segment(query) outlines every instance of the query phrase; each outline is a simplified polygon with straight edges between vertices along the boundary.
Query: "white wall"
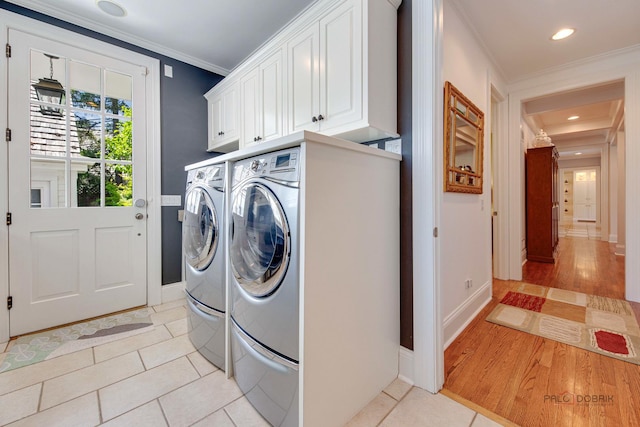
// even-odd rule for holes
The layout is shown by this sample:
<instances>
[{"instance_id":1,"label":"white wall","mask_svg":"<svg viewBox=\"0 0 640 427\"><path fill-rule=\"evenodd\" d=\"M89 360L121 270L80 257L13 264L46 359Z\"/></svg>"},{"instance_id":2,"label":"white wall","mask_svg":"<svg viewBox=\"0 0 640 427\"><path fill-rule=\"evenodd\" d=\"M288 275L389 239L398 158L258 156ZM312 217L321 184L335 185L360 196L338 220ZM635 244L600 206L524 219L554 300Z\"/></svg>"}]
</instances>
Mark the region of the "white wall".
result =
<instances>
[{"instance_id":1,"label":"white wall","mask_svg":"<svg viewBox=\"0 0 640 427\"><path fill-rule=\"evenodd\" d=\"M619 175L617 161L618 163L617 145L611 145L609 149L610 150L609 159L609 169L610 173L609 182L609 207L610 229L608 239L610 243L617 243L618 239L618 173Z\"/></svg>"},{"instance_id":2,"label":"white wall","mask_svg":"<svg viewBox=\"0 0 640 427\"><path fill-rule=\"evenodd\" d=\"M483 193L479 195L443 192L441 200L440 248L441 296L445 347L461 332L464 327L488 301L491 295L492 274L491 233L491 175L490 164L491 84L501 86L487 56L468 29L463 19L450 1L444 1L443 67L442 72L443 83L448 80L485 113L485 132L483 156ZM465 286L466 279L471 279L473 284L469 290Z\"/></svg>"}]
</instances>

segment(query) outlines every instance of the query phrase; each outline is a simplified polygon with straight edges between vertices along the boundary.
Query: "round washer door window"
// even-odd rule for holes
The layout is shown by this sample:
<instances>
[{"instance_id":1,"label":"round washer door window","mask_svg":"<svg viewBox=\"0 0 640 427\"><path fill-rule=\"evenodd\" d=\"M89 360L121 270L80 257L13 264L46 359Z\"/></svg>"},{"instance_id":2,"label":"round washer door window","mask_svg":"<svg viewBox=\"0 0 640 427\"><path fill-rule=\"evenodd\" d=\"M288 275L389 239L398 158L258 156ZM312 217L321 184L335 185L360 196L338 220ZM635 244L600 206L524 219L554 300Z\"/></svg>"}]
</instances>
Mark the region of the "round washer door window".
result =
<instances>
[{"instance_id":1,"label":"round washer door window","mask_svg":"<svg viewBox=\"0 0 640 427\"><path fill-rule=\"evenodd\" d=\"M194 268L198 270L203 270L209 266L215 254L218 243L218 222L215 210L211 198L204 188L200 187L195 187L189 190L185 198L185 208L183 222L183 246L187 262Z\"/></svg>"},{"instance_id":2,"label":"round washer door window","mask_svg":"<svg viewBox=\"0 0 640 427\"><path fill-rule=\"evenodd\" d=\"M274 194L266 187L258 183L248 183L234 191L232 211L232 232L230 250L231 267L235 278L242 288L251 295L255 297L266 297L276 291L285 273L288 264L289 238L289 230L285 215L280 204Z\"/></svg>"}]
</instances>

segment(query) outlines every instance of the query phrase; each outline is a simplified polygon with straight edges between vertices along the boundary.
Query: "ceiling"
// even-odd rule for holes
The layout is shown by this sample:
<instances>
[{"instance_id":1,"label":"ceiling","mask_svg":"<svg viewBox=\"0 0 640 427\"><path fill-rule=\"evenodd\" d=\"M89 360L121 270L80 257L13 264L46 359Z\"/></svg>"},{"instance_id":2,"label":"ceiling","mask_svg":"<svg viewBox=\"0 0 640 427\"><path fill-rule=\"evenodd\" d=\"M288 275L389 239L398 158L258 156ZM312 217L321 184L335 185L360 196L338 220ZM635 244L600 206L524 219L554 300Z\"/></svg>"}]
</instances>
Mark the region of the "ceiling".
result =
<instances>
[{"instance_id":1,"label":"ceiling","mask_svg":"<svg viewBox=\"0 0 640 427\"><path fill-rule=\"evenodd\" d=\"M536 0L519 1L507 0L450 0L471 27L476 36L507 81L514 82L566 64L613 51L640 46L640 33L637 22L640 15L640 0ZM582 157L599 156L600 150L589 146L612 141L623 119L624 82L614 82L528 101L523 106L526 121L533 130L545 129L564 159L580 151ZM550 36L563 27L576 28L575 35L561 41L551 41ZM575 114L581 117L572 121L566 120Z\"/></svg>"},{"instance_id":2,"label":"ceiling","mask_svg":"<svg viewBox=\"0 0 640 427\"><path fill-rule=\"evenodd\" d=\"M113 37L222 75L226 74L257 49L316 0L269 0L265 1L247 0L193 0L187 1L165 0L142 1L138 0L112 0L126 10L126 15L122 17L111 16L101 11L96 0L8 0L13 3Z\"/></svg>"},{"instance_id":3,"label":"ceiling","mask_svg":"<svg viewBox=\"0 0 640 427\"><path fill-rule=\"evenodd\" d=\"M187 2L171 0L154 0L151 8L149 2L137 0L112 0L127 10L126 16L118 18L106 14L97 7L97 0L8 0L12 3L76 24L220 74L225 75L316 0L194 0ZM640 1L636 0L489 0L444 0L452 3L469 26L507 82L514 82L565 64L617 50L640 46L640 33L637 22L640 15ZM577 147L609 142L623 119L623 82L618 82L529 101L524 105L525 119L533 129L544 129L562 153L574 154ZM550 40L551 34L563 27L576 27L576 33L566 40L555 42ZM568 121L570 115L579 115L580 119ZM586 156L589 150L580 150Z\"/></svg>"}]
</instances>

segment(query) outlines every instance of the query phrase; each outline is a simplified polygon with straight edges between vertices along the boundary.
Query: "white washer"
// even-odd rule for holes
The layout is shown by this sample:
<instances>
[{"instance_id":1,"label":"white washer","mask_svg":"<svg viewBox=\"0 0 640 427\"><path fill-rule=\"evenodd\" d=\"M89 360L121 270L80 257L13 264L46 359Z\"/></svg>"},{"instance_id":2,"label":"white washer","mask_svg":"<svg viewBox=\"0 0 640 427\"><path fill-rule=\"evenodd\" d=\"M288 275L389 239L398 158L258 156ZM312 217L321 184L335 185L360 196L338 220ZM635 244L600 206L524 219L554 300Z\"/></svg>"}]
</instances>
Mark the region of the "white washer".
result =
<instances>
[{"instance_id":1,"label":"white washer","mask_svg":"<svg viewBox=\"0 0 640 427\"><path fill-rule=\"evenodd\" d=\"M293 426L298 424L299 309L299 245L298 226L300 170L299 166L300 148L296 147L238 161L234 166L232 176L229 254L231 271L230 310L232 321L231 339L235 378L242 391L262 416L275 426Z\"/></svg>"},{"instance_id":2,"label":"white washer","mask_svg":"<svg viewBox=\"0 0 640 427\"><path fill-rule=\"evenodd\" d=\"M190 169L187 165L188 173L184 207L183 230L183 248L186 261L186 297L188 305L188 334L196 349L212 363L221 369L225 369L225 271L223 228L224 219L225 163Z\"/></svg>"}]
</instances>

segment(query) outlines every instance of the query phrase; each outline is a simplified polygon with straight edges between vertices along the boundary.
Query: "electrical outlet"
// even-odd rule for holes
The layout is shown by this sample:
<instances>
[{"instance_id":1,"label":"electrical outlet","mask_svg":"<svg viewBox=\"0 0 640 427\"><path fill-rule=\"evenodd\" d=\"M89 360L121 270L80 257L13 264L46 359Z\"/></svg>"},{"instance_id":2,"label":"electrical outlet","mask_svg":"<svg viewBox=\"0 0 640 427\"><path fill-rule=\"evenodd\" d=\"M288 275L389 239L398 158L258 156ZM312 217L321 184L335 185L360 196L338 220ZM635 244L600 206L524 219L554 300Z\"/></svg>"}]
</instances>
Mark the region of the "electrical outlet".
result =
<instances>
[{"instance_id":1,"label":"electrical outlet","mask_svg":"<svg viewBox=\"0 0 640 427\"><path fill-rule=\"evenodd\" d=\"M387 151L398 154L402 154L401 141L401 139L395 139L397 140L385 141L385 151Z\"/></svg>"},{"instance_id":2,"label":"electrical outlet","mask_svg":"<svg viewBox=\"0 0 640 427\"><path fill-rule=\"evenodd\" d=\"M472 279L466 279L465 282L465 287L466 289L470 289L472 286Z\"/></svg>"}]
</instances>

